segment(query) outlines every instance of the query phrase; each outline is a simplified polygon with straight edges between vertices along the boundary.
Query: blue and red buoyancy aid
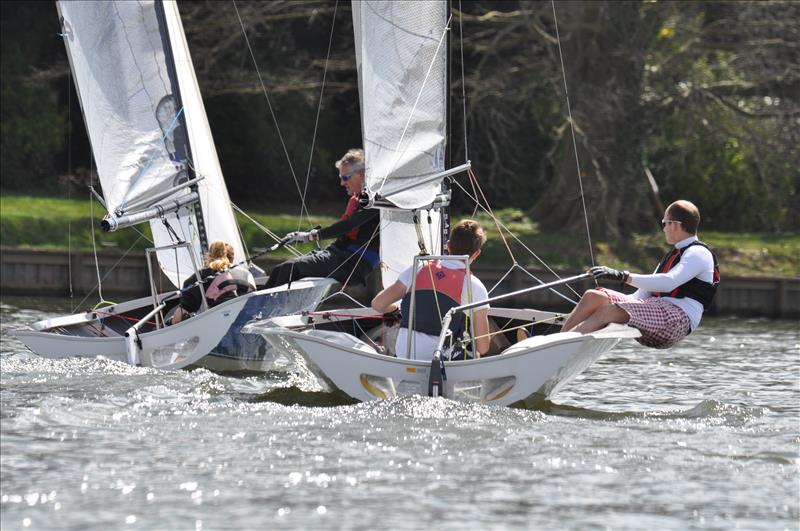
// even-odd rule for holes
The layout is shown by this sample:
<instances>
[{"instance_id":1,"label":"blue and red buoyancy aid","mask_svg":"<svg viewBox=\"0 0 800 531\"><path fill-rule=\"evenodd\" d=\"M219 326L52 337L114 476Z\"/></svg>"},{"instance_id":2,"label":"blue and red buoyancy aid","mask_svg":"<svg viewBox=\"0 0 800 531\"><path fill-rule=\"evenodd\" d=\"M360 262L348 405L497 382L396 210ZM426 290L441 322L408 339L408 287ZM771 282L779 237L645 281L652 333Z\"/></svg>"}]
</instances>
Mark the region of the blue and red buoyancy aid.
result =
<instances>
[{"instance_id":1,"label":"blue and red buoyancy aid","mask_svg":"<svg viewBox=\"0 0 800 531\"><path fill-rule=\"evenodd\" d=\"M466 268L453 269L445 267L438 261L431 261L422 267L416 275L415 285L414 331L437 336L441 333L443 316L452 308L462 304L461 300L466 274ZM411 304L411 290L409 289L403 297L401 305L402 320L400 326L409 329L409 312ZM463 330L464 315L460 312L451 323L450 328L458 336Z\"/></svg>"},{"instance_id":2,"label":"blue and red buoyancy aid","mask_svg":"<svg viewBox=\"0 0 800 531\"><path fill-rule=\"evenodd\" d=\"M362 259L374 268L380 261L380 255L377 249L373 249L373 243L370 237L373 233L377 232L377 225L367 224L367 226L359 226L341 235L337 240L343 248L352 253L361 255ZM340 221L345 221L359 211L361 206L359 196L354 195L349 198L344 214L340 217ZM366 234L362 234L362 229L366 229Z\"/></svg>"},{"instance_id":3,"label":"blue and red buoyancy aid","mask_svg":"<svg viewBox=\"0 0 800 531\"><path fill-rule=\"evenodd\" d=\"M679 263L683 252L692 246L697 245L701 246L709 250L712 255L714 267L712 284L695 277L668 293L654 292L650 295L657 297L666 296L677 298L681 298L688 297L696 300L703 305L704 311L709 309L717 290L717 286L720 280L720 273L717 259L713 252L707 245L699 241L695 241L681 249L675 248L663 258L656 269L656 273L666 273Z\"/></svg>"}]
</instances>

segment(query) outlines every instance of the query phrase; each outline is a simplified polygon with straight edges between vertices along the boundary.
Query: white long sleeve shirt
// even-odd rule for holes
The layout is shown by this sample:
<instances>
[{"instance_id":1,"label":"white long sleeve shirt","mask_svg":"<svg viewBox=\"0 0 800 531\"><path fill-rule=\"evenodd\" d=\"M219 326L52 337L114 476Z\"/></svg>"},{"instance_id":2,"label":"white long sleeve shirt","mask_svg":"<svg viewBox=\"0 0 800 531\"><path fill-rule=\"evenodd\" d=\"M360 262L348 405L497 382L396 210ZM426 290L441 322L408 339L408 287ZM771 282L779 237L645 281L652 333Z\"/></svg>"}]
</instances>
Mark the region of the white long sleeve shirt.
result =
<instances>
[{"instance_id":1,"label":"white long sleeve shirt","mask_svg":"<svg viewBox=\"0 0 800 531\"><path fill-rule=\"evenodd\" d=\"M682 252L679 262L666 273L642 274L630 274L629 284L639 289L632 295L640 300L650 297L652 292L668 293L695 277L704 282L712 283L714 274L714 260L711 252L703 246L696 245ZM679 307L686 313L690 320L692 330L696 329L700 322L703 312L703 305L698 301L689 297L678 298L670 297L663 297L664 300ZM675 244L675 248L683 249L692 243L698 240L697 236L692 236Z\"/></svg>"}]
</instances>

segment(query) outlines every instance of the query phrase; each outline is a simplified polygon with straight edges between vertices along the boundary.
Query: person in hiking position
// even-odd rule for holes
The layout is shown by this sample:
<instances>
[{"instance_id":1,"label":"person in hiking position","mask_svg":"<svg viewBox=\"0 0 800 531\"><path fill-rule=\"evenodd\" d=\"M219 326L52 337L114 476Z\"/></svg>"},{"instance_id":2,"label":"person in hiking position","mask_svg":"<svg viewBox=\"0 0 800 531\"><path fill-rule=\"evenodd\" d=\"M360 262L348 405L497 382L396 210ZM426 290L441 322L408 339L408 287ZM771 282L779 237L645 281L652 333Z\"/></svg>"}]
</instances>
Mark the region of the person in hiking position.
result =
<instances>
[{"instance_id":1,"label":"person in hiking position","mask_svg":"<svg viewBox=\"0 0 800 531\"><path fill-rule=\"evenodd\" d=\"M349 199L344 213L338 222L328 227L304 232L294 232L287 235L289 242L303 243L333 238L337 238L334 242L322 249L318 249L310 253L281 263L272 270L265 287L270 288L308 277L331 277L344 284L350 278L364 284L367 276L380 261L379 246L379 210L364 208L359 201L364 189L365 179L364 153L362 149L350 149L335 165L338 171L340 185L346 189Z\"/></svg>"},{"instance_id":2,"label":"person in hiking position","mask_svg":"<svg viewBox=\"0 0 800 531\"><path fill-rule=\"evenodd\" d=\"M587 290L563 326L562 330L586 333L598 330L611 323L625 323L641 331L640 344L655 348L669 348L698 327L703 313L710 308L720 277L717 259L707 245L698 240L697 231L700 220L699 210L692 202L678 199L666 209L662 225L666 242L675 246L661 261L653 274L636 274L600 266L591 268L589 272L596 278L608 278L639 288L631 296L603 288Z\"/></svg>"},{"instance_id":3,"label":"person in hiking position","mask_svg":"<svg viewBox=\"0 0 800 531\"><path fill-rule=\"evenodd\" d=\"M228 244L222 241L215 241L210 245L205 261L206 267L199 271L199 276L202 281L203 289L208 306L212 307L231 299L237 296L237 283L230 271L231 262L228 256ZM180 298L180 303L171 320L173 324L178 323L189 315L198 311L202 304L202 295L198 283L197 275L193 274L184 282Z\"/></svg>"},{"instance_id":4,"label":"person in hiking position","mask_svg":"<svg viewBox=\"0 0 800 531\"><path fill-rule=\"evenodd\" d=\"M431 261L421 264L417 272L410 267L402 272L395 283L378 293L372 301L372 309L385 314L402 310L401 327L398 333L395 349L397 358L408 358L409 322L412 278L416 276L414 300L413 337L410 359L430 361L438 345L438 341L442 328L442 320L447 311L459 305L488 299L488 293L482 282L472 274L467 278L465 263L455 260ZM482 246L486 240L485 233L478 222L471 220L462 220L453 229L446 245L450 255L468 255L470 264L480 255ZM473 320L477 357L489 350L488 304L468 311L469 318ZM464 313L458 313L451 324L454 340L459 338L468 325L464 322Z\"/></svg>"}]
</instances>

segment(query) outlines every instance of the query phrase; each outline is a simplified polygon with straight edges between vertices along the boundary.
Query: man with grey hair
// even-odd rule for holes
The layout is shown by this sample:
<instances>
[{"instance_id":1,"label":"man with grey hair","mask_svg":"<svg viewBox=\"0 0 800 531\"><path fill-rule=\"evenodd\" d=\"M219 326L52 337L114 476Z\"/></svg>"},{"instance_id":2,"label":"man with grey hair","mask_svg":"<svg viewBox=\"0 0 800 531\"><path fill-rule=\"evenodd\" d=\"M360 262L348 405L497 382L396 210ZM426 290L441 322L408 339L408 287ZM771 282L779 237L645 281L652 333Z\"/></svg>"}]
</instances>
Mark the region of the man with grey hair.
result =
<instances>
[{"instance_id":1,"label":"man with grey hair","mask_svg":"<svg viewBox=\"0 0 800 531\"><path fill-rule=\"evenodd\" d=\"M375 209L366 209L358 201L364 190L365 178L364 153L362 149L350 149L335 165L338 171L339 184L346 189L349 199L344 213L338 222L328 227L304 232L294 232L289 234L290 242L302 243L332 238L336 238L334 242L324 248L316 250L308 254L281 263L273 269L266 284L266 288L278 286L298 279L310 277L329 277L343 283L349 278L362 283L379 262L379 211Z\"/></svg>"}]
</instances>

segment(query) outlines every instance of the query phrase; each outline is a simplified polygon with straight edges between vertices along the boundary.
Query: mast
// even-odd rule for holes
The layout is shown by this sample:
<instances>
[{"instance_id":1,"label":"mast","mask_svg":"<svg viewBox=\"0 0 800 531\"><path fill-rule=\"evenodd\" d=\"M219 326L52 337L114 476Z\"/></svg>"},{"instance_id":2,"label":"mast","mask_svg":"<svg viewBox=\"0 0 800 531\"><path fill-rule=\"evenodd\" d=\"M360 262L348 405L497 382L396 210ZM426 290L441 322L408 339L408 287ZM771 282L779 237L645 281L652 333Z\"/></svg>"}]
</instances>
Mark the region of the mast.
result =
<instances>
[{"instance_id":1,"label":"mast","mask_svg":"<svg viewBox=\"0 0 800 531\"><path fill-rule=\"evenodd\" d=\"M188 181L196 179L195 170L189 163L193 159L192 154L191 143L187 134L188 129L186 114L182 111L184 107L176 69L176 61L174 55L165 13L163 0L157 0L155 7L156 16L158 21L166 61L167 73L174 91L172 95L174 102L173 107L177 115L174 119L178 120L180 126L173 129L173 143L175 147L175 162L182 166L181 171L186 171ZM200 239L201 252L205 252L209 247L208 237L202 208L192 208L197 225L197 232ZM190 188L191 192L196 194L198 190L197 184L193 184Z\"/></svg>"},{"instance_id":2,"label":"mast","mask_svg":"<svg viewBox=\"0 0 800 531\"><path fill-rule=\"evenodd\" d=\"M445 82L446 86L445 91L445 115L447 135L445 146L445 158L447 168L452 168L452 117L451 94L452 60L450 56L453 34L452 36L452 28L448 33L446 44L445 55L447 68ZM441 254L449 254L445 245L449 238L451 221L450 210L450 201L446 205L440 209L441 250ZM441 184L441 194L448 197L450 193L450 187L448 178L444 178ZM447 0L445 19L450 21L452 13L451 5L452 0Z\"/></svg>"}]
</instances>

